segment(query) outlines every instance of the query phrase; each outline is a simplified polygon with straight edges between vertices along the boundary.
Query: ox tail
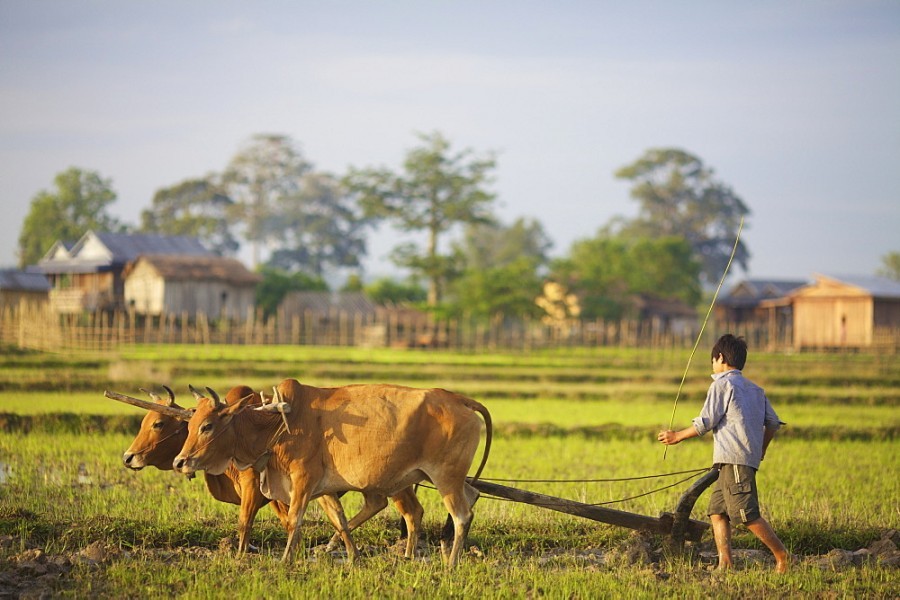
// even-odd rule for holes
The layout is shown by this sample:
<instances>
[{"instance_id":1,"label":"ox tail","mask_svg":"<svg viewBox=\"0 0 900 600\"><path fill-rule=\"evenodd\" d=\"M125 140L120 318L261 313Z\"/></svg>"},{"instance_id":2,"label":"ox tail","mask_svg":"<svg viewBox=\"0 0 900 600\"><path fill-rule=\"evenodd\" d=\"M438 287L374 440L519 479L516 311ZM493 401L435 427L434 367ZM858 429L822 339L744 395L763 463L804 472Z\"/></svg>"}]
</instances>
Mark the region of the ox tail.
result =
<instances>
[{"instance_id":1,"label":"ox tail","mask_svg":"<svg viewBox=\"0 0 900 600\"><path fill-rule=\"evenodd\" d=\"M477 401L467 398L467 406L476 412L480 413L485 423L486 429L486 437L482 460L474 476L471 478L472 482L476 481L482 473L488 459L492 441L492 421L491 416L487 408Z\"/></svg>"}]
</instances>

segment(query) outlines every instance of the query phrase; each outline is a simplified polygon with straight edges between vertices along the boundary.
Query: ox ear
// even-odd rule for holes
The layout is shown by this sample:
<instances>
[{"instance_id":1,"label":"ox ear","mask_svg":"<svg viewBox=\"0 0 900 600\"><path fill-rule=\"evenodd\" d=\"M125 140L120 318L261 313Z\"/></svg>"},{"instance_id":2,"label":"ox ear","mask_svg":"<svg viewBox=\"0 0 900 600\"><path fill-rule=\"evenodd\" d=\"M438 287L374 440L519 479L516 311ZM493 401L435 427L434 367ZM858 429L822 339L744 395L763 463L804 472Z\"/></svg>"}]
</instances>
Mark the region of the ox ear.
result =
<instances>
[{"instance_id":1,"label":"ox ear","mask_svg":"<svg viewBox=\"0 0 900 600\"><path fill-rule=\"evenodd\" d=\"M228 405L222 405L221 416L224 423L228 423L232 418L245 410L255 403L256 399L256 393L252 393Z\"/></svg>"}]
</instances>

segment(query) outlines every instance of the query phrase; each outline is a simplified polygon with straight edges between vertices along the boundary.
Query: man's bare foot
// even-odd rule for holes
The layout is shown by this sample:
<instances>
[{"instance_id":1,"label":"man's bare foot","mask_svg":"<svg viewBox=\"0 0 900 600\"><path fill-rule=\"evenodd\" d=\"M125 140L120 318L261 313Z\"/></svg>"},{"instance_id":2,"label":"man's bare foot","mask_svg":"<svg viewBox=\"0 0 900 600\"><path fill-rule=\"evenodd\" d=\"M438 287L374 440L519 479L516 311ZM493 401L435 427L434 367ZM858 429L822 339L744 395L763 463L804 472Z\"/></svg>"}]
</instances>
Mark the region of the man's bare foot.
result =
<instances>
[{"instance_id":1,"label":"man's bare foot","mask_svg":"<svg viewBox=\"0 0 900 600\"><path fill-rule=\"evenodd\" d=\"M775 571L779 573L785 573L789 571L791 565L792 559L790 553L785 553L783 557L776 556L776 562Z\"/></svg>"}]
</instances>

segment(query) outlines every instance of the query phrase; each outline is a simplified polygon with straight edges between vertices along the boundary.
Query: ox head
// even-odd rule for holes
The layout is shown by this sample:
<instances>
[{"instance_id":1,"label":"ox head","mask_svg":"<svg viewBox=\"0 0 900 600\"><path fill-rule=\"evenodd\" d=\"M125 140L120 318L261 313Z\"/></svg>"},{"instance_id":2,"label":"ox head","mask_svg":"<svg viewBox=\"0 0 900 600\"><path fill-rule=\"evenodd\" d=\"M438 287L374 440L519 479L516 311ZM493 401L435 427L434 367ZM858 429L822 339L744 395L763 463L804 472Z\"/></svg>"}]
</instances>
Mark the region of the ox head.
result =
<instances>
[{"instance_id":1,"label":"ox head","mask_svg":"<svg viewBox=\"0 0 900 600\"><path fill-rule=\"evenodd\" d=\"M208 474L217 475L224 473L233 459L235 444L235 433L233 425L233 418L252 404L259 404L259 397L248 388L241 386L232 389L226 398L227 402L222 402L212 389L207 388L205 395L192 387L190 389L198 401L198 405L187 425L187 437L180 453L173 459L173 468L178 472L189 475L198 470L205 470Z\"/></svg>"},{"instance_id":2,"label":"ox head","mask_svg":"<svg viewBox=\"0 0 900 600\"><path fill-rule=\"evenodd\" d=\"M187 424L192 412L176 405L174 392L168 386L162 386L167 394L167 398L162 398L153 392L141 389L151 397L153 403L106 391L105 395L110 398L147 409L148 411L141 423L140 430L123 456L123 461L126 467L136 470L151 466L164 470L172 469L171 462L183 444L187 436Z\"/></svg>"}]
</instances>

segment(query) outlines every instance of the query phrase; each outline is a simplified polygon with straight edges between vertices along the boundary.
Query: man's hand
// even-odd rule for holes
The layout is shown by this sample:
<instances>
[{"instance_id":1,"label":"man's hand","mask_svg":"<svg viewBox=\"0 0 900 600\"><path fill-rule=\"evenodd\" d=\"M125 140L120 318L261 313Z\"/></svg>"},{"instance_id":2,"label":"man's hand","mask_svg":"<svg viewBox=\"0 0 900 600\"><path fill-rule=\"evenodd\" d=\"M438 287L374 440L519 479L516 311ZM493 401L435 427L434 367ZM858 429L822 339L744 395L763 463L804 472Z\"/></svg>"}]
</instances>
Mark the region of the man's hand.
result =
<instances>
[{"instance_id":1,"label":"man's hand","mask_svg":"<svg viewBox=\"0 0 900 600\"><path fill-rule=\"evenodd\" d=\"M670 430L665 430L658 433L657 440L666 445L672 445L677 444L682 441L677 432Z\"/></svg>"}]
</instances>

